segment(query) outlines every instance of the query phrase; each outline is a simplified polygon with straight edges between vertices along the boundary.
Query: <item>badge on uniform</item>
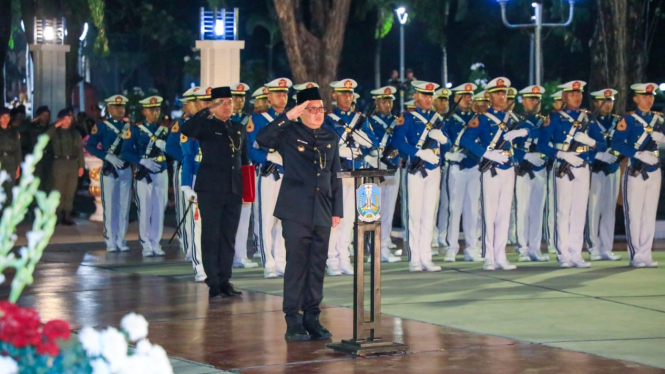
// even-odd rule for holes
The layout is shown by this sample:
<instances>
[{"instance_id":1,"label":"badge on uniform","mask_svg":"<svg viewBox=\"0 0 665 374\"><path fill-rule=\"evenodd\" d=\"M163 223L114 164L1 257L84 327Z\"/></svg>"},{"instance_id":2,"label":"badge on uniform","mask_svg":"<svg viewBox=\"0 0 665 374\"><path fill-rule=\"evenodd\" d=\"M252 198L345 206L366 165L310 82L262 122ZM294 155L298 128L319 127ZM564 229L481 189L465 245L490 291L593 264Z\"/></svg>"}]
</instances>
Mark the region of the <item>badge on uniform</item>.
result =
<instances>
[{"instance_id":1,"label":"badge on uniform","mask_svg":"<svg viewBox=\"0 0 665 374\"><path fill-rule=\"evenodd\" d=\"M298 145L297 148L300 152L304 152L305 151L305 147L302 145Z\"/></svg>"},{"instance_id":2,"label":"badge on uniform","mask_svg":"<svg viewBox=\"0 0 665 374\"><path fill-rule=\"evenodd\" d=\"M380 217L381 203L380 196L381 192L379 186L373 183L368 183L360 185L356 192L356 202L358 214L359 214L358 219L364 222L368 222L369 223L377 221Z\"/></svg>"}]
</instances>

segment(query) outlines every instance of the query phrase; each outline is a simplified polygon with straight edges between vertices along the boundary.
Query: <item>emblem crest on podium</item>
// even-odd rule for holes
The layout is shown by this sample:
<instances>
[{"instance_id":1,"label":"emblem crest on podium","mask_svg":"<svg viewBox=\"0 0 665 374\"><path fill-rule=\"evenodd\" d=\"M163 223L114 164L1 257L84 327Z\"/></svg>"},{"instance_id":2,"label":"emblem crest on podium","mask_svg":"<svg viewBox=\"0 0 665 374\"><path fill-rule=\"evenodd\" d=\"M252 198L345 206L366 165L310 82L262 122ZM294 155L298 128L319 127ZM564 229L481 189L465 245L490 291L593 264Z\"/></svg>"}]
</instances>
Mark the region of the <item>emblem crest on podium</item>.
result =
<instances>
[{"instance_id":1,"label":"emblem crest on podium","mask_svg":"<svg viewBox=\"0 0 665 374\"><path fill-rule=\"evenodd\" d=\"M359 215L358 220L369 223L377 221L380 217L381 201L380 197L381 193L379 186L373 183L367 183L360 185L356 192L356 196L357 210Z\"/></svg>"}]
</instances>

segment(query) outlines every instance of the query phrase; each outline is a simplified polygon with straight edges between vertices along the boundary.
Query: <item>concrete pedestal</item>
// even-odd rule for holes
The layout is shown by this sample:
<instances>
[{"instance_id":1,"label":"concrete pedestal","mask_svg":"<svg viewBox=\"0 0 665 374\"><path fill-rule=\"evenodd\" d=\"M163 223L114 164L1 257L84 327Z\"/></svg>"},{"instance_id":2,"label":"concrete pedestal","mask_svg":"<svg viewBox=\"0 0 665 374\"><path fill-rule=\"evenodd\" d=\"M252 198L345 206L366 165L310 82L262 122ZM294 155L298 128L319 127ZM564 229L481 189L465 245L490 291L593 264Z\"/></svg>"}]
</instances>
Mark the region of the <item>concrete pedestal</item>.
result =
<instances>
[{"instance_id":1,"label":"concrete pedestal","mask_svg":"<svg viewBox=\"0 0 665 374\"><path fill-rule=\"evenodd\" d=\"M55 121L58 111L66 107L66 53L70 51L70 45L40 44L32 44L28 47L33 54L34 68L34 79L33 110L43 105L47 105L51 111L51 122Z\"/></svg>"},{"instance_id":2,"label":"concrete pedestal","mask_svg":"<svg viewBox=\"0 0 665 374\"><path fill-rule=\"evenodd\" d=\"M243 41L198 40L195 47L201 50L201 87L212 87L227 86L240 81L240 50L244 49L245 42Z\"/></svg>"}]
</instances>

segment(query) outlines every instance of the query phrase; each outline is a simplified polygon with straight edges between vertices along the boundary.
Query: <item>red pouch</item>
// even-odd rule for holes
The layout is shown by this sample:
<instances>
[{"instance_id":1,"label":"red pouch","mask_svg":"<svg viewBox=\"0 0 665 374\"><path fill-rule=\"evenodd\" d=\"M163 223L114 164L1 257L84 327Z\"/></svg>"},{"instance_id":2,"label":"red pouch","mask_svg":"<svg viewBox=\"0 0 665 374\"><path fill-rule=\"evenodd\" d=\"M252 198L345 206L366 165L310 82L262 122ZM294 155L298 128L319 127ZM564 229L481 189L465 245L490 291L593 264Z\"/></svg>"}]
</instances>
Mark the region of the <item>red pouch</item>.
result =
<instances>
[{"instance_id":1,"label":"red pouch","mask_svg":"<svg viewBox=\"0 0 665 374\"><path fill-rule=\"evenodd\" d=\"M255 198L255 191L256 193L255 185L256 181L255 180L256 176L255 171L255 166L251 165L246 165L241 167L241 171L243 183L243 193L242 197L243 203L247 203L254 202Z\"/></svg>"}]
</instances>

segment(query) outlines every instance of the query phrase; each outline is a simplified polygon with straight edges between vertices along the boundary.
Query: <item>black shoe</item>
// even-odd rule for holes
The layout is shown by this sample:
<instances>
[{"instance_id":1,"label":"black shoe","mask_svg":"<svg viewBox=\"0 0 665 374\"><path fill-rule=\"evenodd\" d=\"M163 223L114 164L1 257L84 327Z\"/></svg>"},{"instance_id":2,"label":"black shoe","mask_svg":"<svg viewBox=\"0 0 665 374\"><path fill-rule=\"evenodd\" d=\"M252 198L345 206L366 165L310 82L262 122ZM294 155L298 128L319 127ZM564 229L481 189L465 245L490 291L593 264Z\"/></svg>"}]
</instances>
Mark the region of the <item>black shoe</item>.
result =
<instances>
[{"instance_id":1,"label":"black shoe","mask_svg":"<svg viewBox=\"0 0 665 374\"><path fill-rule=\"evenodd\" d=\"M213 298L219 296L222 292L219 285L212 285L210 286L209 287L209 298Z\"/></svg>"},{"instance_id":2,"label":"black shoe","mask_svg":"<svg viewBox=\"0 0 665 374\"><path fill-rule=\"evenodd\" d=\"M242 295L242 292L235 290L232 284L228 282L220 286L221 293L222 295L229 296L238 296Z\"/></svg>"},{"instance_id":3,"label":"black shoe","mask_svg":"<svg viewBox=\"0 0 665 374\"><path fill-rule=\"evenodd\" d=\"M76 225L76 223L71 217L70 213L65 212L64 214L63 212L62 224L68 226L72 226Z\"/></svg>"},{"instance_id":4,"label":"black shoe","mask_svg":"<svg viewBox=\"0 0 665 374\"><path fill-rule=\"evenodd\" d=\"M310 336L308 332L302 324L298 324L292 325L287 326L287 330L285 334L285 340L290 341L305 341L310 340Z\"/></svg>"},{"instance_id":5,"label":"black shoe","mask_svg":"<svg viewBox=\"0 0 665 374\"><path fill-rule=\"evenodd\" d=\"M307 331L312 339L315 340L324 339L328 339L332 337L332 333L319 323L319 315L313 316L304 315L303 326Z\"/></svg>"}]
</instances>

